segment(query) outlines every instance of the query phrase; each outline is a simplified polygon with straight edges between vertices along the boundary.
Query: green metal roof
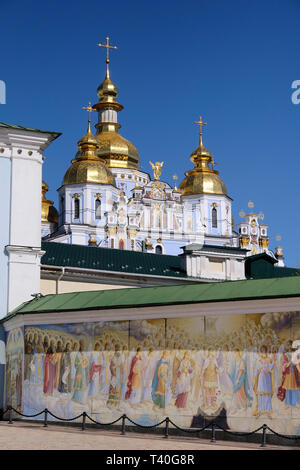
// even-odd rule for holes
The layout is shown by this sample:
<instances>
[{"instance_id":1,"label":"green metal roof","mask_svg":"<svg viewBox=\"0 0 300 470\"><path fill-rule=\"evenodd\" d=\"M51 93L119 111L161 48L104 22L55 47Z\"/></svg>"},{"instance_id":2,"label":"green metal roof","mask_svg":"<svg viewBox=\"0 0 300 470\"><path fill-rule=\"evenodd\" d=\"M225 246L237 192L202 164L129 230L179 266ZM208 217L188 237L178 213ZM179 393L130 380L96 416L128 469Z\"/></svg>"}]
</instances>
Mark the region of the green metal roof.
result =
<instances>
[{"instance_id":1,"label":"green metal roof","mask_svg":"<svg viewBox=\"0 0 300 470\"><path fill-rule=\"evenodd\" d=\"M9 317L20 314L46 313L97 309L132 308L152 306L172 305L211 302L219 302L239 300L248 300L290 297L300 297L300 277L286 277L284 278L249 280L201 284L187 284L174 286L118 289L101 291L95 291L48 295L37 298L25 303L13 311L2 321L6 321Z\"/></svg>"},{"instance_id":2,"label":"green metal roof","mask_svg":"<svg viewBox=\"0 0 300 470\"><path fill-rule=\"evenodd\" d=\"M42 250L46 251L41 260L41 265L70 267L100 270L124 273L144 274L157 276L176 277L187 278L186 272L182 269L180 257L176 256L152 254L134 251L95 247L62 243L48 242L42 242Z\"/></svg>"},{"instance_id":3,"label":"green metal roof","mask_svg":"<svg viewBox=\"0 0 300 470\"><path fill-rule=\"evenodd\" d=\"M245 274L247 278L257 279L264 278L275 278L295 276L300 276L300 270L295 268L285 267L279 267L275 265L278 261L271 256L266 253L262 253L256 255L250 256L245 259Z\"/></svg>"}]
</instances>

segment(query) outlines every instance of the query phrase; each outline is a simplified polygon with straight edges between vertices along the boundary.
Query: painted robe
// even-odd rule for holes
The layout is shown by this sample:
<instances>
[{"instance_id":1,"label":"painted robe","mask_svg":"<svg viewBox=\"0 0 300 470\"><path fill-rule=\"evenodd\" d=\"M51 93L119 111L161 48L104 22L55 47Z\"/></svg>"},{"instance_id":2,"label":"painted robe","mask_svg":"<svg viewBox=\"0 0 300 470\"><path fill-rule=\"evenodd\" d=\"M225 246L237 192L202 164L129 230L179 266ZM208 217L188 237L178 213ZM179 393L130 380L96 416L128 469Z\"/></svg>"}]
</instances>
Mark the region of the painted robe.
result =
<instances>
[{"instance_id":1,"label":"painted robe","mask_svg":"<svg viewBox=\"0 0 300 470\"><path fill-rule=\"evenodd\" d=\"M89 366L89 361L86 355L82 352L78 352L75 359L75 377L73 387L74 392L72 398L73 401L83 404L87 404L88 392L89 371L88 364Z\"/></svg>"},{"instance_id":2,"label":"painted robe","mask_svg":"<svg viewBox=\"0 0 300 470\"><path fill-rule=\"evenodd\" d=\"M292 361L292 357L291 353L286 352L283 356L283 360L282 383L280 388L279 386L277 397L282 401L284 400L286 405L294 407L300 403L300 375L297 367Z\"/></svg>"},{"instance_id":3,"label":"painted robe","mask_svg":"<svg viewBox=\"0 0 300 470\"><path fill-rule=\"evenodd\" d=\"M33 351L33 355L30 367L31 368L30 381L32 384L37 385L42 385L43 381L44 360L45 356L42 344L39 343L34 346Z\"/></svg>"},{"instance_id":4,"label":"painted robe","mask_svg":"<svg viewBox=\"0 0 300 470\"><path fill-rule=\"evenodd\" d=\"M188 395L191 389L191 380L193 376L193 371L190 360L184 357L181 361L177 373L177 381L175 387L175 393L176 397L175 406L178 408L185 408L187 404Z\"/></svg>"},{"instance_id":5,"label":"painted robe","mask_svg":"<svg viewBox=\"0 0 300 470\"><path fill-rule=\"evenodd\" d=\"M91 355L89 367L89 384L88 395L90 398L94 398L98 396L100 392L101 383L100 382L100 378L102 367L102 353L99 351L93 351Z\"/></svg>"},{"instance_id":6,"label":"painted robe","mask_svg":"<svg viewBox=\"0 0 300 470\"><path fill-rule=\"evenodd\" d=\"M147 354L145 358L144 364L143 379L143 388L142 401L144 401L151 400L152 396L153 388L153 380L155 371L157 367L158 353L155 351L152 352Z\"/></svg>"},{"instance_id":7,"label":"painted robe","mask_svg":"<svg viewBox=\"0 0 300 470\"><path fill-rule=\"evenodd\" d=\"M272 361L269 357L261 357L258 361L256 368L254 387L253 386L257 399L257 407L258 411L272 411L273 380L272 372L274 365Z\"/></svg>"},{"instance_id":8,"label":"painted robe","mask_svg":"<svg viewBox=\"0 0 300 470\"><path fill-rule=\"evenodd\" d=\"M230 353L225 353L221 350L220 349L217 359L217 364L219 371L219 384L222 394L223 395L232 396L232 383L228 375L228 371L229 359L228 357Z\"/></svg>"},{"instance_id":9,"label":"painted robe","mask_svg":"<svg viewBox=\"0 0 300 470\"><path fill-rule=\"evenodd\" d=\"M218 365L215 357L210 357L210 356L205 359L203 366L203 382L204 396L205 404L209 406L214 405L217 399L217 392L219 388Z\"/></svg>"},{"instance_id":10,"label":"painted robe","mask_svg":"<svg viewBox=\"0 0 300 470\"><path fill-rule=\"evenodd\" d=\"M71 392L72 385L71 378L71 355L70 351L65 351L62 355L60 371L59 372L59 380L58 391L62 393L67 393Z\"/></svg>"},{"instance_id":11,"label":"painted robe","mask_svg":"<svg viewBox=\"0 0 300 470\"><path fill-rule=\"evenodd\" d=\"M237 409L246 408L247 406L251 406L253 398L251 397L249 392L250 390L248 379L247 369L245 360L243 357L238 359L234 359L233 369L230 377L233 384L233 389L232 408Z\"/></svg>"},{"instance_id":12,"label":"painted robe","mask_svg":"<svg viewBox=\"0 0 300 470\"><path fill-rule=\"evenodd\" d=\"M152 383L152 399L154 404L160 408L165 408L166 403L165 401L167 389L166 387L166 383L168 375L168 363L165 359L160 359L156 367Z\"/></svg>"},{"instance_id":13,"label":"painted robe","mask_svg":"<svg viewBox=\"0 0 300 470\"><path fill-rule=\"evenodd\" d=\"M50 350L49 349L45 357L44 366L44 380L43 391L45 395L53 395L56 379L57 366L56 362L57 358L55 354Z\"/></svg>"},{"instance_id":14,"label":"painted robe","mask_svg":"<svg viewBox=\"0 0 300 470\"><path fill-rule=\"evenodd\" d=\"M125 399L126 392L127 388L127 383L129 372L129 368L128 364L129 362L128 355L128 351L126 350L121 353L122 370L121 375L121 399Z\"/></svg>"},{"instance_id":15,"label":"painted robe","mask_svg":"<svg viewBox=\"0 0 300 470\"><path fill-rule=\"evenodd\" d=\"M116 407L119 405L121 396L121 384L122 362L122 356L119 354L115 354L112 358L110 364L110 378L109 395L107 403L108 406L112 406Z\"/></svg>"},{"instance_id":16,"label":"painted robe","mask_svg":"<svg viewBox=\"0 0 300 470\"><path fill-rule=\"evenodd\" d=\"M137 353L132 360L130 371L128 378L127 389L125 397L130 403L135 404L140 403L142 396L142 363L141 356Z\"/></svg>"}]
</instances>

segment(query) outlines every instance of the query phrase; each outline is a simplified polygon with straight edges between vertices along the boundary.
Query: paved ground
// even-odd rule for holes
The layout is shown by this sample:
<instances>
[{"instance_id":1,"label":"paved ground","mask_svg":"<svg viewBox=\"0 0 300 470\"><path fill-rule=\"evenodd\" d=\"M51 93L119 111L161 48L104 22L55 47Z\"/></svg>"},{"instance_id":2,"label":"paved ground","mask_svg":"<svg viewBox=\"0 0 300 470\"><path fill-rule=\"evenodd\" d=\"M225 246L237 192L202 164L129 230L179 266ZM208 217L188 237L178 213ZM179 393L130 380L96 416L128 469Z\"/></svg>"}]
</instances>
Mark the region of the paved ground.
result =
<instances>
[{"instance_id":1,"label":"paved ground","mask_svg":"<svg viewBox=\"0 0 300 470\"><path fill-rule=\"evenodd\" d=\"M247 443L240 443L224 441L219 441L214 444L206 439L200 439L188 437L170 436L168 440L158 435L129 432L123 437L119 431L112 431L88 428L84 432L78 427L68 427L51 424L47 427L43 427L43 425L38 423L33 423L15 422L10 425L6 422L0 421L0 450L74 450L162 450L174 450L178 451L197 450L269 450L292 450L296 448L291 447L275 446L269 445L265 448L261 448L259 444Z\"/></svg>"}]
</instances>

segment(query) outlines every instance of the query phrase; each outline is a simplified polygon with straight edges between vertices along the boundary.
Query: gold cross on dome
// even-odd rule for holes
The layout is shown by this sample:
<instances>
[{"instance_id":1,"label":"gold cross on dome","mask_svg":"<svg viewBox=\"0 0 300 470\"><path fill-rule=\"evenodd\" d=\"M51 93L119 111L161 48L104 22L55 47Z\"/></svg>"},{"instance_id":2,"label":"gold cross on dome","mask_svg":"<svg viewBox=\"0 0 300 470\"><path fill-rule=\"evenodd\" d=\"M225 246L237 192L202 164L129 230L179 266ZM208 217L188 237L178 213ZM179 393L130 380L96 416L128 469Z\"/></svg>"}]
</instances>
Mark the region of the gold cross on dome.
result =
<instances>
[{"instance_id":1,"label":"gold cross on dome","mask_svg":"<svg viewBox=\"0 0 300 470\"><path fill-rule=\"evenodd\" d=\"M109 49L118 49L116 48L118 47L109 45L109 37L106 37L106 44L98 44L99 47L103 47L106 48L107 55L106 58L106 62L108 65L109 61Z\"/></svg>"},{"instance_id":2,"label":"gold cross on dome","mask_svg":"<svg viewBox=\"0 0 300 470\"><path fill-rule=\"evenodd\" d=\"M200 136L202 136L202 127L203 125L207 125L208 124L202 121L202 118L201 115L199 121L195 121L194 123L198 125L199 125L200 132Z\"/></svg>"},{"instance_id":3,"label":"gold cross on dome","mask_svg":"<svg viewBox=\"0 0 300 470\"><path fill-rule=\"evenodd\" d=\"M89 114L89 123L90 121L91 112L94 111L91 105L91 102L89 102L87 107L84 107L81 109L86 110L87 110Z\"/></svg>"}]
</instances>

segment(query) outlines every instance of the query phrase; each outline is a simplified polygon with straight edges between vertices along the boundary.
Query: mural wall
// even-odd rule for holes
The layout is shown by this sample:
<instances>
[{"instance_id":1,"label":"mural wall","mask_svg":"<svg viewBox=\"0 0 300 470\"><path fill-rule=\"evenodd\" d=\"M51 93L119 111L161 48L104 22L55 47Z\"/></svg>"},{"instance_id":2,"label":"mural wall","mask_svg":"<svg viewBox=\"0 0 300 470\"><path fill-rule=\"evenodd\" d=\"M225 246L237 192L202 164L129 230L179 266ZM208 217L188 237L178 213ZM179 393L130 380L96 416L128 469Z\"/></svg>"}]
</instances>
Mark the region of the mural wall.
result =
<instances>
[{"instance_id":1,"label":"mural wall","mask_svg":"<svg viewBox=\"0 0 300 470\"><path fill-rule=\"evenodd\" d=\"M56 415L63 418L71 418L85 411L92 417L102 422L110 422L125 413L140 424L151 425L168 416L179 426L188 427L203 426L205 416L217 416L221 425L231 430L250 431L265 423L278 432L286 434L300 434L300 340L300 312L236 315L228 316L149 320L25 326L25 345L23 395L23 413L28 414L37 413L46 407ZM7 376L8 402L20 404L20 358L22 354L18 341L10 331L7 344L8 363Z\"/></svg>"}]
</instances>

